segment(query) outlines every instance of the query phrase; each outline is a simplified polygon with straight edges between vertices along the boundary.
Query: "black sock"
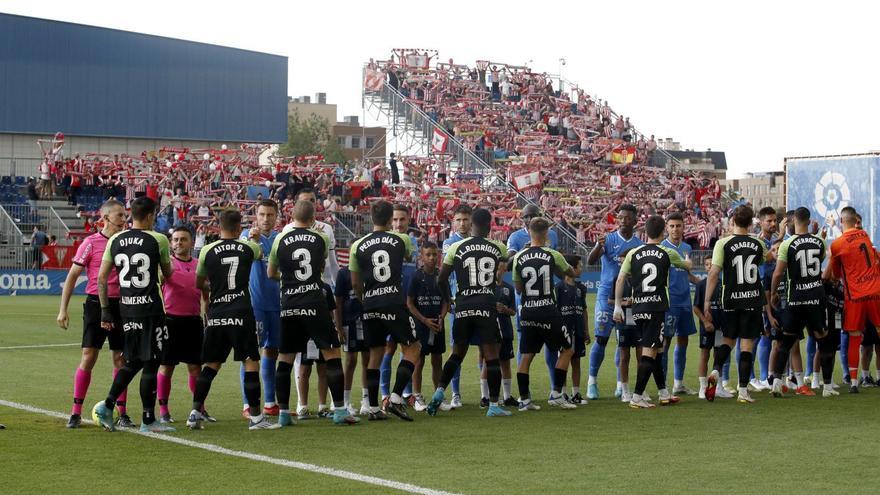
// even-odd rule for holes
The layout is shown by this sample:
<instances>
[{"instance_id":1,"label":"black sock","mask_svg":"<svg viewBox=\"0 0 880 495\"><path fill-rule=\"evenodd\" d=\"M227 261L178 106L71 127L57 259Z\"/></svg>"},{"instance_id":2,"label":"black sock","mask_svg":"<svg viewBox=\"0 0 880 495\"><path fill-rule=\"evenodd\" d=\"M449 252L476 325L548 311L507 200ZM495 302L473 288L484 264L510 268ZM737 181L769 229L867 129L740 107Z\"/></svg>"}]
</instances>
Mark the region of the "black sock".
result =
<instances>
[{"instance_id":1,"label":"black sock","mask_svg":"<svg viewBox=\"0 0 880 495\"><path fill-rule=\"evenodd\" d=\"M738 365L739 385L741 387L747 387L750 379L751 372L753 365L753 352L741 351Z\"/></svg>"},{"instance_id":2,"label":"black sock","mask_svg":"<svg viewBox=\"0 0 880 495\"><path fill-rule=\"evenodd\" d=\"M663 364L663 353L659 353L654 359L654 365L653 374L656 385L658 390L666 389L666 377L665 370Z\"/></svg>"},{"instance_id":3,"label":"black sock","mask_svg":"<svg viewBox=\"0 0 880 495\"><path fill-rule=\"evenodd\" d=\"M785 366L789 359L790 350L797 341L796 337L793 335L783 335L781 342L778 344L777 348L776 361L772 365L772 369L776 378L780 378L784 376L784 372Z\"/></svg>"},{"instance_id":4,"label":"black sock","mask_svg":"<svg viewBox=\"0 0 880 495\"><path fill-rule=\"evenodd\" d=\"M157 374L159 365L157 361L151 361L144 364L140 382L140 394L143 406L143 414L142 412L143 423L149 425L155 421L155 408L157 393Z\"/></svg>"},{"instance_id":5,"label":"black sock","mask_svg":"<svg viewBox=\"0 0 880 495\"><path fill-rule=\"evenodd\" d=\"M637 370L637 378L634 393L637 395L642 395L653 372L655 364L655 360L651 356L641 356Z\"/></svg>"},{"instance_id":6,"label":"black sock","mask_svg":"<svg viewBox=\"0 0 880 495\"><path fill-rule=\"evenodd\" d=\"M245 371L244 378L244 383L245 395L248 402L250 415L253 417L257 416L261 414L260 402L261 386L259 376L259 371Z\"/></svg>"},{"instance_id":7,"label":"black sock","mask_svg":"<svg viewBox=\"0 0 880 495\"><path fill-rule=\"evenodd\" d=\"M291 379L293 364L278 360L275 378L275 392L277 401L280 409L289 411L289 406L291 391Z\"/></svg>"},{"instance_id":8,"label":"black sock","mask_svg":"<svg viewBox=\"0 0 880 495\"><path fill-rule=\"evenodd\" d=\"M835 346L831 342L830 336L826 336L825 338L819 340L818 349L819 347L820 365L824 384L831 384L834 365Z\"/></svg>"},{"instance_id":9,"label":"black sock","mask_svg":"<svg viewBox=\"0 0 880 495\"><path fill-rule=\"evenodd\" d=\"M489 390L489 400L494 403L498 402L499 395L501 384L501 374L500 361L496 359L486 361L487 373L487 379Z\"/></svg>"},{"instance_id":10,"label":"black sock","mask_svg":"<svg viewBox=\"0 0 880 495\"><path fill-rule=\"evenodd\" d=\"M713 365L713 369L719 373L721 373L724 366L731 353L732 350L730 346L726 344L722 344L722 345L715 348Z\"/></svg>"},{"instance_id":11,"label":"black sock","mask_svg":"<svg viewBox=\"0 0 880 495\"><path fill-rule=\"evenodd\" d=\"M217 371L207 366L204 366L201 371L197 379L195 390L193 397L193 405L192 410L201 411L203 407L203 405L210 390L212 381L217 374Z\"/></svg>"},{"instance_id":12,"label":"black sock","mask_svg":"<svg viewBox=\"0 0 880 495\"><path fill-rule=\"evenodd\" d=\"M529 384L530 377L528 373L517 372L517 381L521 400L526 400L530 399L530 395Z\"/></svg>"},{"instance_id":13,"label":"black sock","mask_svg":"<svg viewBox=\"0 0 880 495\"><path fill-rule=\"evenodd\" d=\"M107 397L105 401L105 406L112 410L116 404L116 400L119 396L128 386L135 376L141 369L144 365L139 361L127 362L123 367L119 369L114 379Z\"/></svg>"},{"instance_id":14,"label":"black sock","mask_svg":"<svg viewBox=\"0 0 880 495\"><path fill-rule=\"evenodd\" d=\"M326 361L326 379L333 403L335 408L342 408L344 405L343 395L344 387L344 377L341 358L333 358Z\"/></svg>"},{"instance_id":15,"label":"black sock","mask_svg":"<svg viewBox=\"0 0 880 495\"><path fill-rule=\"evenodd\" d=\"M402 396L404 390L411 378L415 367L413 363L405 359L401 359L396 371L396 377L392 392L398 396Z\"/></svg>"},{"instance_id":16,"label":"black sock","mask_svg":"<svg viewBox=\"0 0 880 495\"><path fill-rule=\"evenodd\" d=\"M439 387L446 389L459 368L461 364L461 357L454 353L452 353L444 365L442 371L439 383Z\"/></svg>"},{"instance_id":17,"label":"black sock","mask_svg":"<svg viewBox=\"0 0 880 495\"><path fill-rule=\"evenodd\" d=\"M380 378L380 369L367 369L366 375L369 400L370 407L379 407L379 399L378 401Z\"/></svg>"},{"instance_id":18,"label":"black sock","mask_svg":"<svg viewBox=\"0 0 880 495\"><path fill-rule=\"evenodd\" d=\"M567 369L554 368L554 385L553 390L557 393L561 393L565 385L566 378L567 374Z\"/></svg>"}]
</instances>

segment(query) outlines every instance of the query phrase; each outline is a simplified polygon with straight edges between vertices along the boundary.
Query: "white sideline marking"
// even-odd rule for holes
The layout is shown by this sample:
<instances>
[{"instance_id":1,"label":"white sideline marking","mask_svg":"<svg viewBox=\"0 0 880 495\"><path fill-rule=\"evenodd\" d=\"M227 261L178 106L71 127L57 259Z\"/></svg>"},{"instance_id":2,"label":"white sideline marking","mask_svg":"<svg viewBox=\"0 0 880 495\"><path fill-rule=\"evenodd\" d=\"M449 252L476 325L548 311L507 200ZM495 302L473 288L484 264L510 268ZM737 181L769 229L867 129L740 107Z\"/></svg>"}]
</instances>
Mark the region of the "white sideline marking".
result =
<instances>
[{"instance_id":1,"label":"white sideline marking","mask_svg":"<svg viewBox=\"0 0 880 495\"><path fill-rule=\"evenodd\" d=\"M79 346L82 344L78 342L76 343L67 343L51 344L29 345L14 346L0 347L0 350L30 349L46 348L59 347L66 347Z\"/></svg>"},{"instance_id":2,"label":"white sideline marking","mask_svg":"<svg viewBox=\"0 0 880 495\"><path fill-rule=\"evenodd\" d=\"M242 458L315 473L331 476L423 495L456 495L454 493L422 487L406 483L389 480L348 471L335 469L308 463L294 461L241 451L229 449L218 445L193 441L169 435L150 433L144 433L130 429L121 429L121 431L163 441L200 449L219 454ZM0 405L29 412L60 419L68 419L67 414L40 408L25 404L0 399ZM84 418L83 423L94 423Z\"/></svg>"}]
</instances>

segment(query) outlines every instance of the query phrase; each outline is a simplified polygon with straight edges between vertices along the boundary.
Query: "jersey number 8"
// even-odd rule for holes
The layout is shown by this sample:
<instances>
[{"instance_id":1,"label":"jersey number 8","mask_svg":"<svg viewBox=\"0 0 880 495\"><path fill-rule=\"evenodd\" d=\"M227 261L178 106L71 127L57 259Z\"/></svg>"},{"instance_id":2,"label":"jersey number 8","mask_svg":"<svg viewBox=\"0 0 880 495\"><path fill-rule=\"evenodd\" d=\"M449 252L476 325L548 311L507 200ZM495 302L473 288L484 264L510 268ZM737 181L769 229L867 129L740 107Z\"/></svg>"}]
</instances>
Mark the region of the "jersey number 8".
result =
<instances>
[{"instance_id":1,"label":"jersey number 8","mask_svg":"<svg viewBox=\"0 0 880 495\"><path fill-rule=\"evenodd\" d=\"M388 252L384 250L378 250L373 253L371 258L373 266L373 278L378 282L382 283L386 282L391 278L392 272L390 265L390 256Z\"/></svg>"}]
</instances>

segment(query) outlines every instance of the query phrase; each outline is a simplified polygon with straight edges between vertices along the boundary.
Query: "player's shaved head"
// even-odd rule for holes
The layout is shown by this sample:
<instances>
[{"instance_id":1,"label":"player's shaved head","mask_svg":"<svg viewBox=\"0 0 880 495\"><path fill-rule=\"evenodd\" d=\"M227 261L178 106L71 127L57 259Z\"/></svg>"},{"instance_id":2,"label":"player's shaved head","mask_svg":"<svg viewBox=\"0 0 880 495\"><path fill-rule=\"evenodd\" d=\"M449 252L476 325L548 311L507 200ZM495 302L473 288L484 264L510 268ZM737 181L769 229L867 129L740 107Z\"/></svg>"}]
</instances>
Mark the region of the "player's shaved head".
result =
<instances>
[{"instance_id":1,"label":"player's shaved head","mask_svg":"<svg viewBox=\"0 0 880 495\"><path fill-rule=\"evenodd\" d=\"M294 219L298 222L309 224L313 222L315 213L315 206L311 201L305 200L298 200L295 204L293 213Z\"/></svg>"},{"instance_id":2,"label":"player's shaved head","mask_svg":"<svg viewBox=\"0 0 880 495\"><path fill-rule=\"evenodd\" d=\"M156 202L152 199L143 195L131 202L131 215L133 220L138 221L142 221L146 220L148 216L154 213L156 208Z\"/></svg>"},{"instance_id":3,"label":"player's shaved head","mask_svg":"<svg viewBox=\"0 0 880 495\"><path fill-rule=\"evenodd\" d=\"M810 220L811 214L809 209L805 207L800 207L793 211L793 216L796 223L801 226L809 224Z\"/></svg>"},{"instance_id":4,"label":"player's shaved head","mask_svg":"<svg viewBox=\"0 0 880 495\"><path fill-rule=\"evenodd\" d=\"M374 203L371 207L371 219L374 226L387 227L390 225L393 215L393 205L387 201L381 200Z\"/></svg>"},{"instance_id":5,"label":"player's shaved head","mask_svg":"<svg viewBox=\"0 0 880 495\"><path fill-rule=\"evenodd\" d=\"M492 214L487 209L479 208L472 212L472 230L476 235L485 236L491 229Z\"/></svg>"},{"instance_id":6,"label":"player's shaved head","mask_svg":"<svg viewBox=\"0 0 880 495\"><path fill-rule=\"evenodd\" d=\"M732 218L735 226L739 228L747 228L751 227L754 216L754 211L749 205L740 205L734 210Z\"/></svg>"},{"instance_id":7,"label":"player's shaved head","mask_svg":"<svg viewBox=\"0 0 880 495\"><path fill-rule=\"evenodd\" d=\"M242 218L241 214L238 210L232 209L228 209L221 212L219 216L219 224L222 231L234 233L240 230Z\"/></svg>"},{"instance_id":8,"label":"player's shaved head","mask_svg":"<svg viewBox=\"0 0 880 495\"><path fill-rule=\"evenodd\" d=\"M841 223L846 227L851 228L855 227L856 223L858 222L858 218L856 210L852 207L845 207L841 210L840 217Z\"/></svg>"},{"instance_id":9,"label":"player's shaved head","mask_svg":"<svg viewBox=\"0 0 880 495\"><path fill-rule=\"evenodd\" d=\"M660 239L663 235L666 225L666 223L662 216L656 215L651 215L647 220L645 224L646 233L649 238L653 240Z\"/></svg>"},{"instance_id":10,"label":"player's shaved head","mask_svg":"<svg viewBox=\"0 0 880 495\"><path fill-rule=\"evenodd\" d=\"M547 233L549 229L550 224L548 220L542 217L536 217L531 220L529 224L529 232L533 235L544 237Z\"/></svg>"}]
</instances>

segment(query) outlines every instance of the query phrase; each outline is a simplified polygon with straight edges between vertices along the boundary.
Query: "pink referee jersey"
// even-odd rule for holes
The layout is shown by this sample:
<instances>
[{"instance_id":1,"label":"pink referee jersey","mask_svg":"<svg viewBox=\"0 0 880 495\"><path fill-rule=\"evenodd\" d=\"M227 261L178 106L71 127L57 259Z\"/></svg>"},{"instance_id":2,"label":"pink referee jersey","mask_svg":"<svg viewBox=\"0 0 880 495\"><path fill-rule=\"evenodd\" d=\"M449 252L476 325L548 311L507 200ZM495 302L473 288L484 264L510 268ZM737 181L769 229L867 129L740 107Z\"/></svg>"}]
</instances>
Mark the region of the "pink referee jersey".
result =
<instances>
[{"instance_id":1,"label":"pink referee jersey","mask_svg":"<svg viewBox=\"0 0 880 495\"><path fill-rule=\"evenodd\" d=\"M79 247L72 261L75 264L85 268L88 279L86 289L87 295L98 295L98 290L97 279L102 261L103 255L109 239L100 232L98 232L86 238ZM120 298L120 291L117 271L114 267L110 273L108 281L108 297L113 298Z\"/></svg>"},{"instance_id":2,"label":"pink referee jersey","mask_svg":"<svg viewBox=\"0 0 880 495\"><path fill-rule=\"evenodd\" d=\"M196 270L198 263L198 258L192 258L188 261L183 261L172 255L172 262L173 272L171 277L165 281L162 287L166 313L175 316L199 316L201 291L196 286Z\"/></svg>"}]
</instances>

